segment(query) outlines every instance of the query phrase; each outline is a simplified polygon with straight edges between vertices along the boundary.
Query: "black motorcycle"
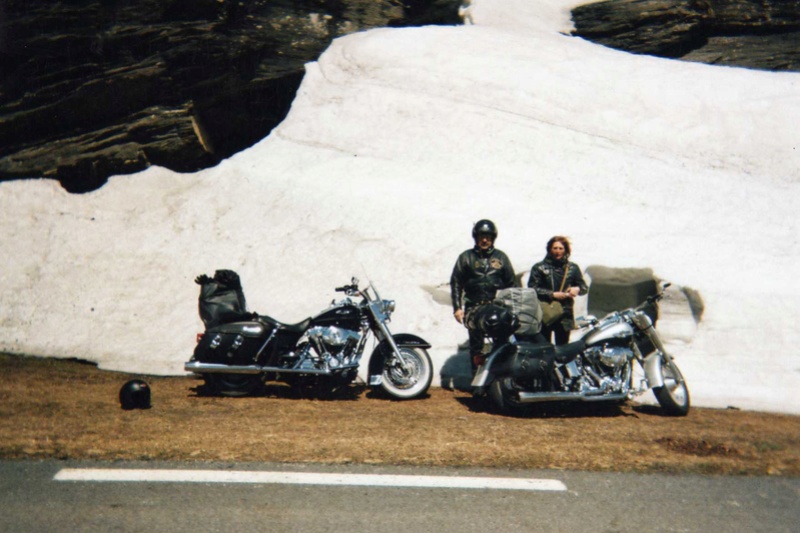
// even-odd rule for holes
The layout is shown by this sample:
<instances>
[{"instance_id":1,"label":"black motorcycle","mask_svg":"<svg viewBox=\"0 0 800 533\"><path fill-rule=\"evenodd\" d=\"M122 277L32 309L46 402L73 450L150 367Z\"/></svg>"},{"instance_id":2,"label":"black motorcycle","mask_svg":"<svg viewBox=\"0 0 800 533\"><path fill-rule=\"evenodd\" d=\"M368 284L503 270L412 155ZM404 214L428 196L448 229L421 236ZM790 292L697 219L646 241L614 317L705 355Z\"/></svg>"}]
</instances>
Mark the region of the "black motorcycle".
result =
<instances>
[{"instance_id":1,"label":"black motorcycle","mask_svg":"<svg viewBox=\"0 0 800 533\"><path fill-rule=\"evenodd\" d=\"M513 312L501 305L487 305L474 317L478 325L493 342L492 350L477 371L472 383L473 393L479 396L486 395L495 409L502 412L519 411L533 403L557 401L624 401L651 389L664 412L669 415L684 416L690 409L690 397L686 382L674 359L667 351L648 312L653 310L663 295L666 284L660 293L650 297L638 307L613 312L601 319L590 317L577 319L578 325L588 328L581 339L562 346L554 346L548 343L521 341L514 336L519 323ZM635 384L634 365L641 366L643 376Z\"/></svg>"},{"instance_id":2,"label":"black motorcycle","mask_svg":"<svg viewBox=\"0 0 800 533\"><path fill-rule=\"evenodd\" d=\"M432 382L433 368L427 349L431 345L414 334L391 334L388 324L396 302L381 299L372 283L360 289L354 277L350 284L334 289L345 294L345 299L332 302L328 309L297 324L285 324L270 317L247 312L243 293L237 275L231 271L217 271L213 279L202 275L195 281L201 285L200 313L207 330L199 336L193 357L185 365L185 370L200 375L212 393L225 396L241 396L253 394L267 381L280 381L312 393L329 394L348 386L357 378L360 361L372 332L378 341L371 354L368 367L368 385L396 399L413 399L425 394Z\"/></svg>"}]
</instances>

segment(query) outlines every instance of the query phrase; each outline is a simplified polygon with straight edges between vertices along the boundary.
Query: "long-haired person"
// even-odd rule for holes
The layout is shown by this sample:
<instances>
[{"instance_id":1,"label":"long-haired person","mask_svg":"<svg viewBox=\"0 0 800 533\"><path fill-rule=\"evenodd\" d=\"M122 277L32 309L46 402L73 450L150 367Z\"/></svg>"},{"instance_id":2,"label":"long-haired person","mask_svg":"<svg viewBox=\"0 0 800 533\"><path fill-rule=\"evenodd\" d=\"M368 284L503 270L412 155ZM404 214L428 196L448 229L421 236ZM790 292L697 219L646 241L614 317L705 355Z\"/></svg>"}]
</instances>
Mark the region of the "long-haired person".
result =
<instances>
[{"instance_id":1,"label":"long-haired person","mask_svg":"<svg viewBox=\"0 0 800 533\"><path fill-rule=\"evenodd\" d=\"M553 342L551 337L555 336L555 345L568 344L570 332L575 327L573 310L575 297L586 294L588 290L579 266L569 260L571 253L571 244L567 237L558 235L553 237L547 242L546 249L547 253L543 260L533 265L528 282L528 287L536 290L539 300L544 303L555 301L559 302L563 309L563 314L554 322L550 324L542 324L542 333L548 341Z\"/></svg>"}]
</instances>

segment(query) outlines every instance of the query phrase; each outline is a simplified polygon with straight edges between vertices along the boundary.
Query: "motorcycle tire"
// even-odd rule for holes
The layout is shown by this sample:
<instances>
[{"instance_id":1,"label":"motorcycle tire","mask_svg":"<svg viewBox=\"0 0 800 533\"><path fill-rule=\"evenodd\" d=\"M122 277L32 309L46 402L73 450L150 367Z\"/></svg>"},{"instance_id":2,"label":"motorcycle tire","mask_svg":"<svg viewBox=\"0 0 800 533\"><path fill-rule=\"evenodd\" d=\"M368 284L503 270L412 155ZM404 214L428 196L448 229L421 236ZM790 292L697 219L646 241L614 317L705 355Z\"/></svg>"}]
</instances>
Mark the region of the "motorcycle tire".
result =
<instances>
[{"instance_id":1,"label":"motorcycle tire","mask_svg":"<svg viewBox=\"0 0 800 533\"><path fill-rule=\"evenodd\" d=\"M383 370L381 386L384 392L394 399L404 400L417 398L425 394L430 386L433 376L433 367L430 357L425 349L414 347L400 347L399 349L406 363L406 369L393 357L387 357Z\"/></svg>"},{"instance_id":2,"label":"motorcycle tire","mask_svg":"<svg viewBox=\"0 0 800 533\"><path fill-rule=\"evenodd\" d=\"M652 388L658 402L666 414L673 416L685 416L689 413L690 403L689 390L681 373L677 366L674 362L669 362L663 361L662 366L663 386Z\"/></svg>"},{"instance_id":3,"label":"motorcycle tire","mask_svg":"<svg viewBox=\"0 0 800 533\"><path fill-rule=\"evenodd\" d=\"M493 410L499 414L518 415L526 414L531 408L527 405L519 403L513 388L513 382L511 378L501 378L493 381L489 387L488 392L488 396L490 404Z\"/></svg>"},{"instance_id":4,"label":"motorcycle tire","mask_svg":"<svg viewBox=\"0 0 800 533\"><path fill-rule=\"evenodd\" d=\"M245 374L236 374L214 373L214 374L204 374L205 383L212 394L221 396L232 397L239 397L253 395L264 385L259 375Z\"/></svg>"}]
</instances>

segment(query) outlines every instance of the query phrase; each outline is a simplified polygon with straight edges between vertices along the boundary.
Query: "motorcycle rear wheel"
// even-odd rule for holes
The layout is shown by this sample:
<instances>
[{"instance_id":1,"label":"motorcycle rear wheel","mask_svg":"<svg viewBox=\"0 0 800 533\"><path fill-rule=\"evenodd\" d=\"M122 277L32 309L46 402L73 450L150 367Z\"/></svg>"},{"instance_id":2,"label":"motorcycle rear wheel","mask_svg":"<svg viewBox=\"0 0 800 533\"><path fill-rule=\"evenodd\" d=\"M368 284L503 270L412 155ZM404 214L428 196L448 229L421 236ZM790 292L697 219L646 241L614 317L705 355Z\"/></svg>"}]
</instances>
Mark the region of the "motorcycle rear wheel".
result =
<instances>
[{"instance_id":1,"label":"motorcycle rear wheel","mask_svg":"<svg viewBox=\"0 0 800 533\"><path fill-rule=\"evenodd\" d=\"M489 387L488 392L488 396L491 406L496 413L505 414L520 415L528 412L530 407L519 402L513 386L513 380L510 378L500 378L493 381Z\"/></svg>"},{"instance_id":2,"label":"motorcycle rear wheel","mask_svg":"<svg viewBox=\"0 0 800 533\"><path fill-rule=\"evenodd\" d=\"M245 374L236 374L214 373L214 374L204 374L205 383L213 394L229 397L239 397L251 395L258 391L264 385L259 375Z\"/></svg>"},{"instance_id":3,"label":"motorcycle rear wheel","mask_svg":"<svg viewBox=\"0 0 800 533\"><path fill-rule=\"evenodd\" d=\"M662 373L664 385L660 387L654 387L653 391L658 401L665 413L672 416L687 416L690 406L690 398L689 391L681 372L673 361L669 362L665 361L662 364Z\"/></svg>"},{"instance_id":4,"label":"motorcycle rear wheel","mask_svg":"<svg viewBox=\"0 0 800 533\"><path fill-rule=\"evenodd\" d=\"M406 364L405 369L395 356L387 357L382 374L381 386L384 392L394 398L403 400L416 398L426 393L432 381L433 375L433 368L431 360L425 349L412 347L400 347L399 350Z\"/></svg>"}]
</instances>

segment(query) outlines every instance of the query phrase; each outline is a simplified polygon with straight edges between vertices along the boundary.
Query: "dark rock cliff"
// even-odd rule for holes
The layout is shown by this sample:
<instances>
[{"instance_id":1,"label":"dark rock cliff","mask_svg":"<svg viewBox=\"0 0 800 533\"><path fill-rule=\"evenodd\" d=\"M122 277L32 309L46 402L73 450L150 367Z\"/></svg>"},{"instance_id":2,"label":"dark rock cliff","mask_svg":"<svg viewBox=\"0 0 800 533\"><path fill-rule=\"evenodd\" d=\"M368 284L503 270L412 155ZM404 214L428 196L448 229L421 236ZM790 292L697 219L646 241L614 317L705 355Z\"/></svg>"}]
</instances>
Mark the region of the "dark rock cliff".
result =
<instances>
[{"instance_id":1,"label":"dark rock cliff","mask_svg":"<svg viewBox=\"0 0 800 533\"><path fill-rule=\"evenodd\" d=\"M374 27L458 23L458 0L0 0L0 180L42 176L58 179L68 191L81 192L99 188L110 175L132 173L156 164L178 171L194 171L211 166L265 137L286 115L303 75L303 64L316 59L335 37Z\"/></svg>"},{"instance_id":2,"label":"dark rock cliff","mask_svg":"<svg viewBox=\"0 0 800 533\"><path fill-rule=\"evenodd\" d=\"M576 35L605 46L636 53L721 65L780 71L800 71L800 0L610 0L577 7L572 14Z\"/></svg>"}]
</instances>

